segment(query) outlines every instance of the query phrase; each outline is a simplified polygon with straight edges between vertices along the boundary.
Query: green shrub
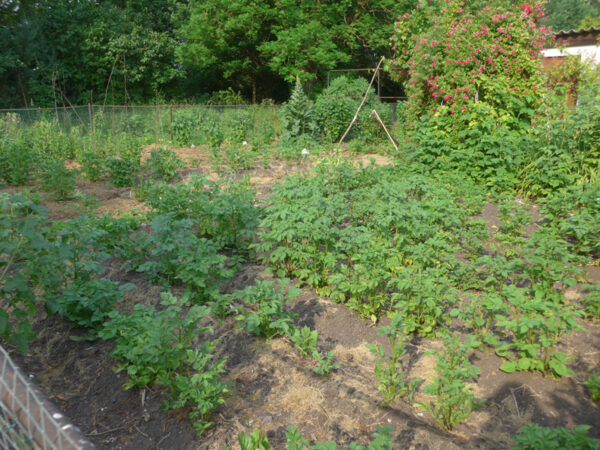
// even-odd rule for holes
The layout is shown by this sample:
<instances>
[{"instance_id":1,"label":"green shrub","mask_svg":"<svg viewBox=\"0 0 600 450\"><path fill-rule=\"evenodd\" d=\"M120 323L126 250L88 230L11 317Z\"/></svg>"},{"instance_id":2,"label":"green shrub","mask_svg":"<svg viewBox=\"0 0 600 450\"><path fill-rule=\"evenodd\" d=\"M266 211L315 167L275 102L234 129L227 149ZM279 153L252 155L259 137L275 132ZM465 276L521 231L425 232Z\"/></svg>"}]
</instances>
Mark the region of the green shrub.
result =
<instances>
[{"instance_id":1,"label":"green shrub","mask_svg":"<svg viewBox=\"0 0 600 450\"><path fill-rule=\"evenodd\" d=\"M391 347L391 357L386 356L383 348L372 344L367 344L367 348L376 356L375 377L378 383L378 388L384 399L384 404L389 404L394 401L396 397L406 397L408 401L411 401L417 386L420 380L413 380L409 382L406 378L406 373L402 359L406 352L405 346L408 341L408 336L403 332L402 315L396 312L388 326L383 326L379 328L378 335L382 335L386 337Z\"/></svg>"},{"instance_id":2,"label":"green shrub","mask_svg":"<svg viewBox=\"0 0 600 450\"><path fill-rule=\"evenodd\" d=\"M74 139L74 134L70 133L66 133L61 130L59 124L55 121L40 120L34 123L29 130L29 138L32 146L42 160L60 160L71 159L75 157L76 145Z\"/></svg>"},{"instance_id":3,"label":"green shrub","mask_svg":"<svg viewBox=\"0 0 600 450\"><path fill-rule=\"evenodd\" d=\"M255 193L247 183L233 183L217 184L200 177L193 177L187 184L170 185L159 183L150 188L147 197L147 203L159 214L173 213L175 219L190 218L197 228L198 234L209 238L221 248L231 248L239 250L246 250L248 245L252 240L259 217L260 211L255 205Z\"/></svg>"},{"instance_id":4,"label":"green shrub","mask_svg":"<svg viewBox=\"0 0 600 450\"><path fill-rule=\"evenodd\" d=\"M255 310L249 309L243 309L241 314L235 318L242 323L239 325L248 333L264 337L268 339L280 335L287 335L291 328L290 323L294 317L294 315L284 310L285 304L299 294L299 290L292 288L288 288L289 279L279 280L279 285L277 289L273 287L274 283L270 281L264 281L258 280L254 286L249 286L244 289L233 294L233 298L242 300L254 306Z\"/></svg>"},{"instance_id":5,"label":"green shrub","mask_svg":"<svg viewBox=\"0 0 600 450\"><path fill-rule=\"evenodd\" d=\"M167 388L167 392L163 407L169 409L189 407L189 414L199 435L211 425L208 420L212 410L224 402L229 390L229 386L220 379L219 374L224 372L224 359L212 363L217 341L204 340L201 346L194 345L194 340L213 331L210 327L201 326L200 322L209 312L208 307L192 306L186 311L189 304L185 297L179 300L169 293L163 293L161 304L165 309L157 312L154 306L135 305L133 314L125 315L113 310L109 315L110 319L99 333L102 339L115 339L117 348L110 354L120 360L119 371L126 371L128 379L123 388L152 386L157 383Z\"/></svg>"},{"instance_id":6,"label":"green shrub","mask_svg":"<svg viewBox=\"0 0 600 450\"><path fill-rule=\"evenodd\" d=\"M84 151L79 158L81 165L81 174L90 181L95 182L100 181L106 173L106 157L98 152L90 151Z\"/></svg>"},{"instance_id":7,"label":"green shrub","mask_svg":"<svg viewBox=\"0 0 600 450\"><path fill-rule=\"evenodd\" d=\"M597 440L588 436L587 433L590 427L586 425L580 425L575 427L570 431L562 427L558 428L545 427L532 423L520 429L514 439L517 443L513 450L561 449L594 450L600 449L600 442Z\"/></svg>"},{"instance_id":8,"label":"green shrub","mask_svg":"<svg viewBox=\"0 0 600 450\"><path fill-rule=\"evenodd\" d=\"M27 197L0 193L0 268L0 295L4 301L0 309L0 337L6 342L13 344L23 353L27 352L28 343L35 335L30 320L36 313L36 290L45 289L58 283L42 269L54 257L53 244L48 241L48 230L45 224L47 220L46 210Z\"/></svg>"},{"instance_id":9,"label":"green shrub","mask_svg":"<svg viewBox=\"0 0 600 450\"><path fill-rule=\"evenodd\" d=\"M48 192L52 192L56 200L63 200L72 198L75 187L75 173L65 167L64 163L58 161L45 164L41 176L41 190Z\"/></svg>"},{"instance_id":10,"label":"green shrub","mask_svg":"<svg viewBox=\"0 0 600 450\"><path fill-rule=\"evenodd\" d=\"M171 150L161 147L162 148L152 150L151 155L145 164L145 168L148 169L152 177L160 179L164 181L169 181L174 178L179 168L183 168L184 164L177 155Z\"/></svg>"},{"instance_id":11,"label":"green shrub","mask_svg":"<svg viewBox=\"0 0 600 450\"><path fill-rule=\"evenodd\" d=\"M249 102L242 96L241 92L233 90L234 89L230 87L225 90L216 91L212 93L210 98L205 104L212 105L221 105L228 106L243 105Z\"/></svg>"},{"instance_id":12,"label":"green shrub","mask_svg":"<svg viewBox=\"0 0 600 450\"><path fill-rule=\"evenodd\" d=\"M471 340L462 345L457 334L445 336L443 352L428 351L428 354L433 354L437 356L436 367L437 376L428 384L424 388L424 393L435 396L434 400L428 403L420 404L421 408L431 413L435 420L439 422L445 429L450 430L456 425L464 421L480 403L476 401L468 383L475 380L479 373L479 368L473 365L468 358L467 352L478 344Z\"/></svg>"},{"instance_id":13,"label":"green shrub","mask_svg":"<svg viewBox=\"0 0 600 450\"><path fill-rule=\"evenodd\" d=\"M314 112L319 128L320 135L329 142L337 141L341 138L354 116L369 86L368 82L362 78L351 79L345 76L340 76L332 81L329 87L320 94L315 101ZM361 110L359 116L347 138L351 139L356 137L371 138L376 134L376 124L369 116L372 110L376 110L384 123L388 123L391 116L391 110L386 106L381 104L377 97L375 90L371 87L368 93L367 99Z\"/></svg>"},{"instance_id":14,"label":"green shrub","mask_svg":"<svg viewBox=\"0 0 600 450\"><path fill-rule=\"evenodd\" d=\"M108 315L113 309L113 305L122 298L126 290L136 288L131 283L120 286L115 282L103 278L90 280L79 280L72 284L62 291L46 297L46 309L51 314L57 314L79 326L95 330L99 329Z\"/></svg>"},{"instance_id":15,"label":"green shrub","mask_svg":"<svg viewBox=\"0 0 600 450\"><path fill-rule=\"evenodd\" d=\"M528 149L534 145L534 137L527 130L523 130L519 121L506 114L501 114L490 104L481 101L470 106L468 111L458 111L454 116L436 112L421 118L415 122L408 135L414 149L414 157L430 170L448 171L457 170L474 180L483 183L491 190L506 190L514 189L520 181L518 177L519 170L529 159Z\"/></svg>"},{"instance_id":16,"label":"green shrub","mask_svg":"<svg viewBox=\"0 0 600 450\"><path fill-rule=\"evenodd\" d=\"M113 158L108 159L107 164L109 172L109 178L112 184L116 187L130 187L133 185L139 166L129 159Z\"/></svg>"},{"instance_id":17,"label":"green shrub","mask_svg":"<svg viewBox=\"0 0 600 450\"><path fill-rule=\"evenodd\" d=\"M600 401L600 375L593 374L588 377L588 380L584 384L587 388L593 400L597 402Z\"/></svg>"},{"instance_id":18,"label":"green shrub","mask_svg":"<svg viewBox=\"0 0 600 450\"><path fill-rule=\"evenodd\" d=\"M218 247L214 242L204 238L198 238L192 231L193 222L189 219L176 220L173 213L162 215L157 215L152 221L152 235L139 230L134 236L123 238L119 252L121 257L126 260L129 267L141 273L146 273L151 281L169 285L174 284L177 280L186 283L188 292L193 294L195 300L204 302L215 297L219 292L219 283L230 278L235 272L226 265L227 257L217 253Z\"/></svg>"},{"instance_id":19,"label":"green shrub","mask_svg":"<svg viewBox=\"0 0 600 450\"><path fill-rule=\"evenodd\" d=\"M182 146L188 146L192 144L192 139L194 128L198 125L193 113L187 110L176 110L173 115L173 119L171 124L173 137L176 144Z\"/></svg>"},{"instance_id":20,"label":"green shrub","mask_svg":"<svg viewBox=\"0 0 600 450\"><path fill-rule=\"evenodd\" d=\"M0 138L0 179L10 184L19 185L27 184L31 180L33 169L37 161L37 157L31 147L23 139Z\"/></svg>"}]
</instances>

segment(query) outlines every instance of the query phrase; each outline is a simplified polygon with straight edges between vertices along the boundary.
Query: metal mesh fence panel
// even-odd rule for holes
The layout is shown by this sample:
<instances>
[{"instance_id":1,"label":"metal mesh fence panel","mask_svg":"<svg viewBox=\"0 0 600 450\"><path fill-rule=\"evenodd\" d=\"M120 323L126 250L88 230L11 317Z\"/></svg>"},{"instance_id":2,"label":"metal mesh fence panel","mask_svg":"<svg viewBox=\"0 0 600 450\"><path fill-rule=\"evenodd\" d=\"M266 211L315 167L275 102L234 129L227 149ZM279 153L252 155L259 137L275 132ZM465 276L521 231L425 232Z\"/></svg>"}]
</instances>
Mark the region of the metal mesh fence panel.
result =
<instances>
[{"instance_id":1,"label":"metal mesh fence panel","mask_svg":"<svg viewBox=\"0 0 600 450\"><path fill-rule=\"evenodd\" d=\"M0 449L55 449L59 450L84 449L90 449L94 446L82 436L79 430L67 421L66 417L29 382L10 358L4 348L0 347Z\"/></svg>"},{"instance_id":2,"label":"metal mesh fence panel","mask_svg":"<svg viewBox=\"0 0 600 450\"><path fill-rule=\"evenodd\" d=\"M278 117L278 106L243 105L239 106L179 105L118 106L112 105L89 105L84 106L50 108L6 109L0 110L0 120L16 122L16 127L25 133L33 130L38 132L45 131L49 136L53 133L67 135L76 142L77 148L85 150L103 151L109 153L117 149L139 144L165 144L183 146L208 144L215 135L231 142L249 140L266 142L274 137L280 128ZM0 138L3 131L0 126Z\"/></svg>"}]
</instances>

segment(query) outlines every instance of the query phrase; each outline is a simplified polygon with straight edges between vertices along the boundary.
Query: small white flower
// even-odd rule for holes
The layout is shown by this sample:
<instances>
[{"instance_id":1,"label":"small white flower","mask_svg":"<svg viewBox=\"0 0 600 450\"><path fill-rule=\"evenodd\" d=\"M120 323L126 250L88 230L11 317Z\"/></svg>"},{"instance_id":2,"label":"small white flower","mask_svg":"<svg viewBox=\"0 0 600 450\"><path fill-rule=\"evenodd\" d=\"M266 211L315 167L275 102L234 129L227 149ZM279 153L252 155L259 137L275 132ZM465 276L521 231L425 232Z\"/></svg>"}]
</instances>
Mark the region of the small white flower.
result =
<instances>
[{"instance_id":1,"label":"small white flower","mask_svg":"<svg viewBox=\"0 0 600 450\"><path fill-rule=\"evenodd\" d=\"M248 146L248 142L247 141L243 141L242 145L246 146L247 144Z\"/></svg>"},{"instance_id":2,"label":"small white flower","mask_svg":"<svg viewBox=\"0 0 600 450\"><path fill-rule=\"evenodd\" d=\"M301 152L302 155L308 155L309 153L309 151L305 148L303 148Z\"/></svg>"}]
</instances>

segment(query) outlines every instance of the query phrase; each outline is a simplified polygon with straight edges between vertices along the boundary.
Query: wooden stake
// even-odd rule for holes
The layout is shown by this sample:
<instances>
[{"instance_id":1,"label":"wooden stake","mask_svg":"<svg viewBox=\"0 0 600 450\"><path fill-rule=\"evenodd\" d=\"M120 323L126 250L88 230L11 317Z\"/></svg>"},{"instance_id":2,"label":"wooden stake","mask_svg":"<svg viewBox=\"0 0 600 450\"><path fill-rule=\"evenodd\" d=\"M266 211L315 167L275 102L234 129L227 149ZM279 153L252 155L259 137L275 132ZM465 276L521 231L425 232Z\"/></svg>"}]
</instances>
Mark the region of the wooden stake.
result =
<instances>
[{"instance_id":1,"label":"wooden stake","mask_svg":"<svg viewBox=\"0 0 600 450\"><path fill-rule=\"evenodd\" d=\"M359 113L363 106L369 93L371 87L378 73L380 65L381 65L385 58L386 57L382 57L377 66L374 73L366 92L350 124L338 143L339 147L351 129L355 122L358 117Z\"/></svg>"},{"instance_id":2,"label":"wooden stake","mask_svg":"<svg viewBox=\"0 0 600 450\"><path fill-rule=\"evenodd\" d=\"M398 151L398 145L400 144L398 140L394 137L390 133L385 125L381 120L376 110L373 110L370 115L370 117L374 119L385 132L392 143L396 151Z\"/></svg>"}]
</instances>

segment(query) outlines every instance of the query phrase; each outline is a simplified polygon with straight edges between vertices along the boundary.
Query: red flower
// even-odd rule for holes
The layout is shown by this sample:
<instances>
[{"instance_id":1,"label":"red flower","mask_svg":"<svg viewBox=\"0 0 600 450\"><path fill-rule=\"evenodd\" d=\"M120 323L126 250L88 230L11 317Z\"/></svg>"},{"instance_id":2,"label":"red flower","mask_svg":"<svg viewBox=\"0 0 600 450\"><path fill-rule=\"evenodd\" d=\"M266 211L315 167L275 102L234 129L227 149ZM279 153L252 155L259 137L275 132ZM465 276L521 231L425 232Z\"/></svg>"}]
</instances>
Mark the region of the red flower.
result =
<instances>
[{"instance_id":1,"label":"red flower","mask_svg":"<svg viewBox=\"0 0 600 450\"><path fill-rule=\"evenodd\" d=\"M526 14L531 14L533 11L533 7L527 4L523 3L521 6L521 8L524 12Z\"/></svg>"}]
</instances>

